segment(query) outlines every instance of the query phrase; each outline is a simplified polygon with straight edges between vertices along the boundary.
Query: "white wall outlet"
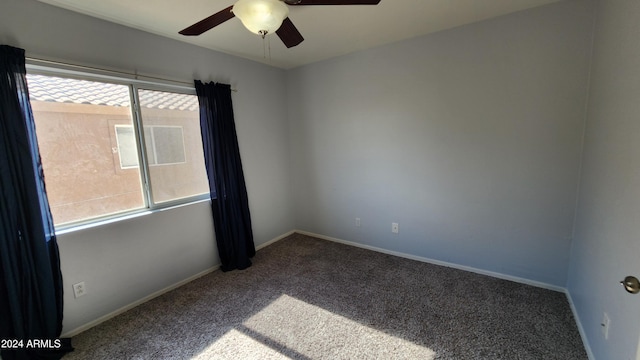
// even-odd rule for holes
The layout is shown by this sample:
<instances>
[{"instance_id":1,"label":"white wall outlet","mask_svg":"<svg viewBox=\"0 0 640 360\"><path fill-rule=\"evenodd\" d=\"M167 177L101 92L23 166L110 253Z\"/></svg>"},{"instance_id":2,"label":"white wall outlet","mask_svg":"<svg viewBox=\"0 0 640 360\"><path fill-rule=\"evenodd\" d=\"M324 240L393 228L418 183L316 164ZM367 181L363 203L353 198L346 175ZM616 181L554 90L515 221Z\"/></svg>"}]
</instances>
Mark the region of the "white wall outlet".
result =
<instances>
[{"instance_id":1,"label":"white wall outlet","mask_svg":"<svg viewBox=\"0 0 640 360\"><path fill-rule=\"evenodd\" d=\"M603 335L606 341L608 339L609 333L610 323L610 319L607 313L605 313L607 312L603 313L603 316L601 324L601 330Z\"/></svg>"},{"instance_id":2,"label":"white wall outlet","mask_svg":"<svg viewBox=\"0 0 640 360\"><path fill-rule=\"evenodd\" d=\"M73 285L74 297L77 298L86 295L86 289L85 284L84 282L80 282Z\"/></svg>"},{"instance_id":3,"label":"white wall outlet","mask_svg":"<svg viewBox=\"0 0 640 360\"><path fill-rule=\"evenodd\" d=\"M355 221L355 225L356 227L360 227L361 225L361 220L360 218L356 218Z\"/></svg>"},{"instance_id":4,"label":"white wall outlet","mask_svg":"<svg viewBox=\"0 0 640 360\"><path fill-rule=\"evenodd\" d=\"M399 224L397 223L392 223L392 233L397 233L395 234L399 233Z\"/></svg>"}]
</instances>

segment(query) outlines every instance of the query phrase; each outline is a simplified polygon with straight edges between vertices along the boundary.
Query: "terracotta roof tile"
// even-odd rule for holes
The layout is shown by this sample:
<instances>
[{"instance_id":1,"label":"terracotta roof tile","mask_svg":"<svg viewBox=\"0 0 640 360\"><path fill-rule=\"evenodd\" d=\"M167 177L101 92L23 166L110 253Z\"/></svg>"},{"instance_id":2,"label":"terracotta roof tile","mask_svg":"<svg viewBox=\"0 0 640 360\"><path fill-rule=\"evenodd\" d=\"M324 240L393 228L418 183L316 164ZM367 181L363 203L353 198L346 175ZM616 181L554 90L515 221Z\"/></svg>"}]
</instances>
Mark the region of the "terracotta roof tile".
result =
<instances>
[{"instance_id":1,"label":"terracotta roof tile","mask_svg":"<svg viewBox=\"0 0 640 360\"><path fill-rule=\"evenodd\" d=\"M34 101L40 101L70 103L130 107L129 87L125 85L66 78L29 74L27 77L30 99ZM192 95L140 89L139 96L141 106L148 108L197 111L199 107L197 97Z\"/></svg>"}]
</instances>

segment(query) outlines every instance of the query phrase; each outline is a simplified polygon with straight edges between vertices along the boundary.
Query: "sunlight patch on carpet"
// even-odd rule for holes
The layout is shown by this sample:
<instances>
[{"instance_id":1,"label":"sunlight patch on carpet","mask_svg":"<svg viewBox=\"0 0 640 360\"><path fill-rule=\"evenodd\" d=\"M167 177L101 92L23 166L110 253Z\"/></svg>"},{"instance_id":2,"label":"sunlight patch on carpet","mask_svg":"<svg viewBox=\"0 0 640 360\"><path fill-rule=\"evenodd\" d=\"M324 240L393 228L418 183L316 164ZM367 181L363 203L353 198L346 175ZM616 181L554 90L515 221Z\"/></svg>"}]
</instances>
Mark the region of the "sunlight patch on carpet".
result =
<instances>
[{"instance_id":1,"label":"sunlight patch on carpet","mask_svg":"<svg viewBox=\"0 0 640 360\"><path fill-rule=\"evenodd\" d=\"M219 339L209 346L196 356L190 358L195 360L212 359L289 359L286 356L246 334L234 329L232 329Z\"/></svg>"},{"instance_id":2,"label":"sunlight patch on carpet","mask_svg":"<svg viewBox=\"0 0 640 360\"><path fill-rule=\"evenodd\" d=\"M436 354L433 350L403 339L372 328L314 305L305 302L286 295L283 295L243 323L248 333L273 349L282 349L281 354L289 355L297 358L312 357L322 354L324 358L374 358L397 359L418 359L431 360L435 358Z\"/></svg>"}]
</instances>

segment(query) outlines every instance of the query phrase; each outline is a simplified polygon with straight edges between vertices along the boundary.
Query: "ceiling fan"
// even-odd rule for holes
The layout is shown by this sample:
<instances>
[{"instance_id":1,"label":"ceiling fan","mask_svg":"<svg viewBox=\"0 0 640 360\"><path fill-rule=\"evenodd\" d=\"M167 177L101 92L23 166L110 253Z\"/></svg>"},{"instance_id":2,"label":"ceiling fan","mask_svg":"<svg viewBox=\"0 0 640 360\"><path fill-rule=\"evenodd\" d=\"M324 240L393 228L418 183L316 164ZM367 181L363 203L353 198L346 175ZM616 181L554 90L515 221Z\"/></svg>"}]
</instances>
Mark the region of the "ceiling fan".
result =
<instances>
[{"instance_id":1,"label":"ceiling fan","mask_svg":"<svg viewBox=\"0 0 640 360\"><path fill-rule=\"evenodd\" d=\"M264 37L268 34L275 32L288 49L299 44L305 39L288 17L288 5L294 6L313 5L377 5L381 0L238 0L235 4L224 9L180 31L180 34L188 36L197 36L237 16L248 30Z\"/></svg>"}]
</instances>

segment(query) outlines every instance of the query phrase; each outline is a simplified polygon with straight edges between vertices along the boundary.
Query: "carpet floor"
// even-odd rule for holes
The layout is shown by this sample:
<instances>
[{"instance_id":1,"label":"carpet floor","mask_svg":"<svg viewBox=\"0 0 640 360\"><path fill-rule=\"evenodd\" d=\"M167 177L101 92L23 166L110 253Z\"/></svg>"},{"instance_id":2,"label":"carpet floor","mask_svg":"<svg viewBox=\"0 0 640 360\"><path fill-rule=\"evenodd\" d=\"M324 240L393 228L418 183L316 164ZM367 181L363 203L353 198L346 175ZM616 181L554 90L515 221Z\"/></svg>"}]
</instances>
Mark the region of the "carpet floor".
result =
<instances>
[{"instance_id":1,"label":"carpet floor","mask_svg":"<svg viewBox=\"0 0 640 360\"><path fill-rule=\"evenodd\" d=\"M588 359L567 300L562 293L445 267L410 260L296 234L259 250L250 269L225 273L216 271L145 303L72 338L75 351L65 356L63 360L82 359L458 359Z\"/></svg>"}]
</instances>

